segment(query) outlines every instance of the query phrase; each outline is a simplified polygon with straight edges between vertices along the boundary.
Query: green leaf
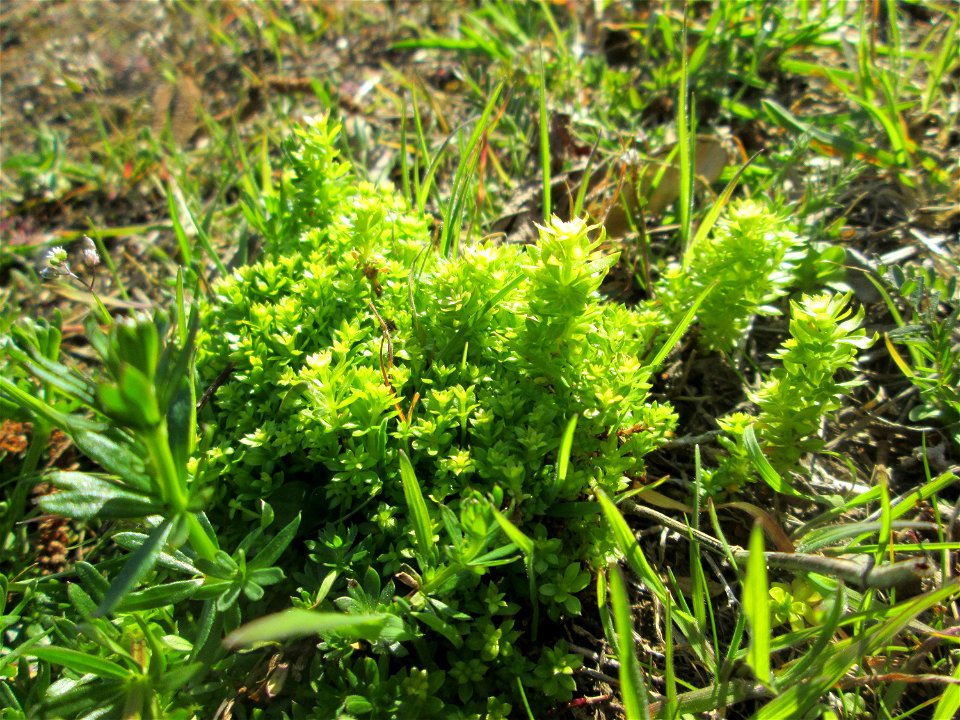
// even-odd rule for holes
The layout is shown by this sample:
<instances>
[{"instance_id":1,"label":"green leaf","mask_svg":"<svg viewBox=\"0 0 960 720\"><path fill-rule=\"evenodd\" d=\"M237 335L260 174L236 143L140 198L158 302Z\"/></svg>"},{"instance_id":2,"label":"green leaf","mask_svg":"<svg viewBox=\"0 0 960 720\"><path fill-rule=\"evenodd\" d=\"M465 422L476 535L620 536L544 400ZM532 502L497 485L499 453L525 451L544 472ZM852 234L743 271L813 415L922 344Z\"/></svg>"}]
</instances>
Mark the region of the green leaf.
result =
<instances>
[{"instance_id":1,"label":"green leaf","mask_svg":"<svg viewBox=\"0 0 960 720\"><path fill-rule=\"evenodd\" d=\"M266 586L273 585L283 580L285 576L284 570L279 567L271 567L249 570L249 565L247 579L258 584Z\"/></svg>"},{"instance_id":2,"label":"green leaf","mask_svg":"<svg viewBox=\"0 0 960 720\"><path fill-rule=\"evenodd\" d=\"M771 679L770 668L770 651L771 615L769 603L769 589L762 527L760 523L755 523L750 537L749 554L743 588L743 606L750 628L750 642L746 661L760 682L769 687Z\"/></svg>"},{"instance_id":3,"label":"green leaf","mask_svg":"<svg viewBox=\"0 0 960 720\"><path fill-rule=\"evenodd\" d=\"M565 429L558 452L558 458L556 479L558 488L566 479L573 442L574 435L576 428L578 419L578 415L574 414L568 422Z\"/></svg>"},{"instance_id":4,"label":"green leaf","mask_svg":"<svg viewBox=\"0 0 960 720\"><path fill-rule=\"evenodd\" d=\"M612 531L616 545L633 570L657 598L665 605L672 600L668 590L660 577L649 564L625 519L611 499L601 490L597 489L595 493L603 513ZM713 652L709 644L705 641L702 630L694 617L679 608L675 608L673 612L674 620L702 661L708 664L714 663Z\"/></svg>"},{"instance_id":5,"label":"green leaf","mask_svg":"<svg viewBox=\"0 0 960 720\"><path fill-rule=\"evenodd\" d=\"M80 472L55 472L50 475L50 482L62 491L43 496L40 501L41 508L46 512L67 517L87 520L95 517L104 518L139 518L160 513L164 510L164 504L149 496L129 491L104 478Z\"/></svg>"},{"instance_id":6,"label":"green leaf","mask_svg":"<svg viewBox=\"0 0 960 720\"><path fill-rule=\"evenodd\" d=\"M200 578L161 584L141 591L131 593L125 596L117 609L121 612L130 612L151 609L175 604L189 598L194 595L204 582Z\"/></svg>"},{"instance_id":7,"label":"green leaf","mask_svg":"<svg viewBox=\"0 0 960 720\"><path fill-rule=\"evenodd\" d=\"M668 591L660 576L655 572L648 562L626 521L612 500L601 490L597 489L595 493L605 517L613 533L616 544L618 548L633 569L661 602L666 602Z\"/></svg>"},{"instance_id":8,"label":"green leaf","mask_svg":"<svg viewBox=\"0 0 960 720\"><path fill-rule=\"evenodd\" d=\"M282 416L291 411L296 402L310 388L310 383L306 381L301 381L288 389L284 395L277 413Z\"/></svg>"},{"instance_id":9,"label":"green leaf","mask_svg":"<svg viewBox=\"0 0 960 720\"><path fill-rule=\"evenodd\" d=\"M743 434L744 446L751 461L763 480L772 488L779 493L800 498L805 497L787 484L766 458L756 438L753 426L749 424Z\"/></svg>"},{"instance_id":10,"label":"green leaf","mask_svg":"<svg viewBox=\"0 0 960 720\"><path fill-rule=\"evenodd\" d=\"M162 692L173 692L177 690L188 682L207 667L203 662L194 662L186 665L177 666L165 672L156 685L157 689Z\"/></svg>"},{"instance_id":11,"label":"green leaf","mask_svg":"<svg viewBox=\"0 0 960 720\"><path fill-rule=\"evenodd\" d=\"M955 682L949 684L944 691L933 713L933 717L938 718L946 718L957 717L960 710L960 665L958 665L952 676Z\"/></svg>"},{"instance_id":12,"label":"green leaf","mask_svg":"<svg viewBox=\"0 0 960 720\"><path fill-rule=\"evenodd\" d=\"M643 680L639 661L636 654L633 636L633 623L630 610L630 604L625 585L620 569L613 563L608 569L610 597L617 643L617 653L620 664L619 673L623 706L627 720L646 720L649 716L647 694Z\"/></svg>"},{"instance_id":13,"label":"green leaf","mask_svg":"<svg viewBox=\"0 0 960 720\"><path fill-rule=\"evenodd\" d=\"M534 541L526 535L497 509L491 505L491 508L497 521L508 537L521 551L524 555L529 556L534 552Z\"/></svg>"},{"instance_id":14,"label":"green leaf","mask_svg":"<svg viewBox=\"0 0 960 720\"><path fill-rule=\"evenodd\" d=\"M248 569L252 571L261 568L265 568L275 562L289 545L295 536L302 516L298 513L296 517L282 529L263 547L253 560L248 563Z\"/></svg>"},{"instance_id":15,"label":"green leaf","mask_svg":"<svg viewBox=\"0 0 960 720\"><path fill-rule=\"evenodd\" d=\"M463 644L463 639L461 635L455 627L438 616L430 612L413 612L412 616L448 640L456 649L460 649Z\"/></svg>"},{"instance_id":16,"label":"green leaf","mask_svg":"<svg viewBox=\"0 0 960 720\"><path fill-rule=\"evenodd\" d=\"M166 413L168 443L173 462L177 469L180 482L185 485L186 481L187 464L193 453L196 436L196 400L193 383L184 377L169 402Z\"/></svg>"},{"instance_id":17,"label":"green leaf","mask_svg":"<svg viewBox=\"0 0 960 720\"><path fill-rule=\"evenodd\" d=\"M843 616L846 606L846 595L845 588L841 583L837 588L829 613L825 619L815 642L800 660L792 664L784 674L778 677L778 684L782 687L789 687L797 682L801 682L808 668L821 661L823 654L834 640L834 634Z\"/></svg>"},{"instance_id":18,"label":"green leaf","mask_svg":"<svg viewBox=\"0 0 960 720\"><path fill-rule=\"evenodd\" d=\"M406 453L401 449L399 453L401 477L405 499L411 516L416 540L418 553L425 563L433 565L436 561L436 549L433 542L432 525L423 495L413 467Z\"/></svg>"},{"instance_id":19,"label":"green leaf","mask_svg":"<svg viewBox=\"0 0 960 720\"><path fill-rule=\"evenodd\" d=\"M182 573L190 575L201 574L188 555L178 550L170 552L161 552L157 559L157 565ZM112 538L117 544L128 550L137 550L149 537L146 533L126 532L116 533Z\"/></svg>"},{"instance_id":20,"label":"green leaf","mask_svg":"<svg viewBox=\"0 0 960 720\"><path fill-rule=\"evenodd\" d=\"M99 603L109 587L109 582L94 566L85 561L79 561L74 564L74 569L84 586Z\"/></svg>"},{"instance_id":21,"label":"green leaf","mask_svg":"<svg viewBox=\"0 0 960 720\"><path fill-rule=\"evenodd\" d=\"M148 539L135 551L131 555L105 595L99 609L99 614L104 615L111 613L135 584L152 569L169 536L176 526L172 519L167 519L150 533Z\"/></svg>"},{"instance_id":22,"label":"green leaf","mask_svg":"<svg viewBox=\"0 0 960 720\"><path fill-rule=\"evenodd\" d=\"M144 313L140 313L119 321L112 327L111 342L111 349L120 363L116 376L122 386L124 382L124 372L127 368L134 370L139 377L130 389L135 391L137 386L146 385L153 389L153 383L159 358L160 338L159 330L154 319Z\"/></svg>"},{"instance_id":23,"label":"green leaf","mask_svg":"<svg viewBox=\"0 0 960 720\"><path fill-rule=\"evenodd\" d=\"M82 417L60 412L47 403L22 389L5 377L0 376L0 389L23 408L38 415L57 427L71 435L80 429L100 431L107 429L107 424Z\"/></svg>"},{"instance_id":24,"label":"green leaf","mask_svg":"<svg viewBox=\"0 0 960 720\"><path fill-rule=\"evenodd\" d=\"M224 640L224 645L230 649L265 642L277 642L288 639L313 635L323 635L334 634L346 638L371 641L376 640L390 616L386 614L363 614L351 615L336 613L322 613L299 609L292 609L264 617L249 623L229 634Z\"/></svg>"},{"instance_id":25,"label":"green leaf","mask_svg":"<svg viewBox=\"0 0 960 720\"><path fill-rule=\"evenodd\" d=\"M27 654L50 663L66 667L83 674L91 674L105 678L124 679L130 677L130 672L121 666L108 660L71 649L54 646L41 646L30 649Z\"/></svg>"},{"instance_id":26,"label":"green leaf","mask_svg":"<svg viewBox=\"0 0 960 720\"><path fill-rule=\"evenodd\" d=\"M142 452L138 454L132 441L118 431L107 433L79 429L72 433L72 437L79 450L109 473L117 475L137 490L147 492L151 491L151 481L146 469ZM109 435L117 435L116 439Z\"/></svg>"},{"instance_id":27,"label":"green leaf","mask_svg":"<svg viewBox=\"0 0 960 720\"><path fill-rule=\"evenodd\" d=\"M348 695L344 701L344 707L348 713L358 715L366 715L373 711L373 704L366 698L360 695Z\"/></svg>"},{"instance_id":28,"label":"green leaf","mask_svg":"<svg viewBox=\"0 0 960 720\"><path fill-rule=\"evenodd\" d=\"M841 644L835 644L824 651L816 666L816 671L807 675L805 682L798 682L784 691L752 716L752 720L779 720L783 718L804 717L815 704L841 680L854 665L874 653L885 643L901 632L914 620L924 612L957 594L957 583L950 583L946 587L914 598L891 609L888 618L870 631L853 637Z\"/></svg>"},{"instance_id":29,"label":"green leaf","mask_svg":"<svg viewBox=\"0 0 960 720\"><path fill-rule=\"evenodd\" d=\"M719 281L714 281L703 290L674 328L667 340L645 368L651 372L655 371L663 362L694 320L697 312L704 301L716 286Z\"/></svg>"},{"instance_id":30,"label":"green leaf","mask_svg":"<svg viewBox=\"0 0 960 720\"><path fill-rule=\"evenodd\" d=\"M103 384L98 387L97 394L101 409L105 414L126 426L136 430L146 430L156 427L162 419L152 379L132 365L122 364L119 374L118 384Z\"/></svg>"},{"instance_id":31,"label":"green leaf","mask_svg":"<svg viewBox=\"0 0 960 720\"><path fill-rule=\"evenodd\" d=\"M712 204L697 230L695 235L684 255L684 268L689 266L688 260L693 257L692 249L704 242L717 221L723 209L728 203L743 173L756 159L761 153L757 152L746 161L738 170L717 199Z\"/></svg>"},{"instance_id":32,"label":"green leaf","mask_svg":"<svg viewBox=\"0 0 960 720\"><path fill-rule=\"evenodd\" d=\"M222 590L216 600L216 609L221 612L225 612L235 605L243 589L243 583L240 581L235 581L228 584L224 590Z\"/></svg>"},{"instance_id":33,"label":"green leaf","mask_svg":"<svg viewBox=\"0 0 960 720\"><path fill-rule=\"evenodd\" d=\"M85 590L78 583L69 583L67 586L67 595L74 609L84 621L89 621L96 615L97 604Z\"/></svg>"}]
</instances>

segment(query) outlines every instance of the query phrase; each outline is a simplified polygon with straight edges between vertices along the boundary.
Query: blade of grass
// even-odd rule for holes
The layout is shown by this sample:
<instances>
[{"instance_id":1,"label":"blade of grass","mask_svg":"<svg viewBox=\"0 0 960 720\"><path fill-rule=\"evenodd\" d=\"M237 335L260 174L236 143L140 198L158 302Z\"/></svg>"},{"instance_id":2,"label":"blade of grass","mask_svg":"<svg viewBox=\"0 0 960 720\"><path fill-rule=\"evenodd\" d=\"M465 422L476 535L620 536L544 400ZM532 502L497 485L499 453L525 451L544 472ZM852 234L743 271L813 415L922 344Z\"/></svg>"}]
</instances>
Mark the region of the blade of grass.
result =
<instances>
[{"instance_id":1,"label":"blade of grass","mask_svg":"<svg viewBox=\"0 0 960 720\"><path fill-rule=\"evenodd\" d=\"M412 199L407 154L407 133L406 94L401 92L400 97L400 160L401 178L403 195L407 203L411 203Z\"/></svg>"},{"instance_id":2,"label":"blade of grass","mask_svg":"<svg viewBox=\"0 0 960 720\"><path fill-rule=\"evenodd\" d=\"M659 716L665 720L674 720L677 716L677 684L676 671L674 663L673 642L672 603L668 603L665 607L664 646L664 677L666 688L666 701Z\"/></svg>"},{"instance_id":3,"label":"blade of grass","mask_svg":"<svg viewBox=\"0 0 960 720\"><path fill-rule=\"evenodd\" d=\"M412 464L405 452L401 449L399 454L401 477L404 495L413 526L418 552L425 565L432 566L436 563L436 550L433 540L432 524L424 498Z\"/></svg>"},{"instance_id":4,"label":"blade of grass","mask_svg":"<svg viewBox=\"0 0 960 720\"><path fill-rule=\"evenodd\" d=\"M692 305L678 323L667 340L647 366L650 372L655 372L663 362L676 344L692 323L700 306L712 290L715 288L718 281L715 281L701 292Z\"/></svg>"},{"instance_id":5,"label":"blade of grass","mask_svg":"<svg viewBox=\"0 0 960 720\"><path fill-rule=\"evenodd\" d=\"M98 677L116 679L126 679L130 676L130 672L118 664L105 659L72 649L48 645L32 648L26 654L56 665L61 665L82 674L88 673Z\"/></svg>"},{"instance_id":6,"label":"blade of grass","mask_svg":"<svg viewBox=\"0 0 960 720\"><path fill-rule=\"evenodd\" d=\"M611 499L602 490L596 489L595 494L600 504L602 512L613 534L615 544L633 570L661 603L667 604L669 592L664 582L649 564L625 519ZM716 658L710 656L711 649L703 640L703 635L695 619L688 613L675 609L676 623L694 649L701 648L708 656L699 658L705 663L712 664Z\"/></svg>"},{"instance_id":7,"label":"blade of grass","mask_svg":"<svg viewBox=\"0 0 960 720\"><path fill-rule=\"evenodd\" d=\"M336 634L345 637L368 640L376 638L390 616L384 613L358 614L352 615L336 613L325 613L295 608L257 619L246 624L229 634L223 641L224 646L231 649L266 642L274 642L311 635Z\"/></svg>"},{"instance_id":8,"label":"blade of grass","mask_svg":"<svg viewBox=\"0 0 960 720\"><path fill-rule=\"evenodd\" d=\"M738 170L709 210L700 224L695 235L683 256L683 267L688 267L693 255L689 250L696 247L706 239L730 199L744 172L756 159L764 151L760 150L749 158Z\"/></svg>"},{"instance_id":9,"label":"blade of grass","mask_svg":"<svg viewBox=\"0 0 960 720\"><path fill-rule=\"evenodd\" d=\"M543 215L544 226L550 223L551 212L551 159L550 152L548 119L546 101L546 75L543 57L542 45L539 52L540 67L539 86L539 145L542 175Z\"/></svg>"},{"instance_id":10,"label":"blade of grass","mask_svg":"<svg viewBox=\"0 0 960 720\"><path fill-rule=\"evenodd\" d=\"M558 452L558 458L556 474L554 482L554 492L556 493L566 478L568 472L570 456L572 449L573 439L579 417L575 414L568 422L565 429Z\"/></svg>"},{"instance_id":11,"label":"blade of grass","mask_svg":"<svg viewBox=\"0 0 960 720\"><path fill-rule=\"evenodd\" d=\"M479 159L479 147L484 134L490 130L489 119L500 97L504 85L501 81L492 92L481 115L475 123L474 129L461 153L461 160L454 177L451 194L443 220L443 226L439 251L443 257L459 255L460 231L463 219L463 210L468 194L468 180L473 175Z\"/></svg>"},{"instance_id":12,"label":"blade of grass","mask_svg":"<svg viewBox=\"0 0 960 720\"><path fill-rule=\"evenodd\" d=\"M764 550L763 530L759 522L755 522L750 536L749 555L743 587L743 610L746 615L750 631L750 641L746 661L753 671L755 676L762 684L771 685L770 651L771 615L769 603L769 588Z\"/></svg>"},{"instance_id":13,"label":"blade of grass","mask_svg":"<svg viewBox=\"0 0 960 720\"><path fill-rule=\"evenodd\" d=\"M766 458L757 440L752 426L748 426L743 435L745 448L752 463L763 480L772 488L779 493L794 497L803 497L803 495L787 484Z\"/></svg>"},{"instance_id":14,"label":"blade of grass","mask_svg":"<svg viewBox=\"0 0 960 720\"><path fill-rule=\"evenodd\" d=\"M679 153L679 208L680 236L683 247L687 248L691 240L693 200L694 162L694 150L693 141L695 117L690 104L688 44L687 28L688 24L687 7L685 4L680 47L681 61L681 70L679 90L677 120Z\"/></svg>"},{"instance_id":15,"label":"blade of grass","mask_svg":"<svg viewBox=\"0 0 960 720\"><path fill-rule=\"evenodd\" d=\"M922 613L956 595L960 592L956 582L938 590L912 599L898 606L890 616L872 630L862 634L854 634L848 643L824 652L817 663L817 671L808 675L808 681L797 683L786 689L753 716L751 720L780 720L787 717L804 717L811 708L864 657L868 657L901 632Z\"/></svg>"},{"instance_id":16,"label":"blade of grass","mask_svg":"<svg viewBox=\"0 0 960 720\"><path fill-rule=\"evenodd\" d=\"M175 189L174 182L171 178L166 187L166 196L168 209L180 253L182 264L186 267L190 267L192 263L192 248L181 218L185 204L179 191Z\"/></svg>"},{"instance_id":17,"label":"blade of grass","mask_svg":"<svg viewBox=\"0 0 960 720\"><path fill-rule=\"evenodd\" d=\"M491 508L495 518L508 537L524 554L528 577L531 602L533 609L531 628L531 636L535 640L538 632L539 604L537 597L536 573L534 569L535 547L534 541L525 534L495 507L491 504Z\"/></svg>"},{"instance_id":18,"label":"blade of grass","mask_svg":"<svg viewBox=\"0 0 960 720\"><path fill-rule=\"evenodd\" d=\"M608 570L611 606L616 634L618 659L620 664L619 673L621 694L626 720L645 720L649 717L647 697L639 662L636 655L633 637L633 623L630 610L630 604L621 570L614 564L610 564Z\"/></svg>"},{"instance_id":19,"label":"blade of grass","mask_svg":"<svg viewBox=\"0 0 960 720\"><path fill-rule=\"evenodd\" d=\"M803 680L808 670L816 664L833 641L835 632L839 625L846 606L846 594L844 585L838 584L835 596L815 642L798 662L791 665L778 679L778 684L782 687L789 687Z\"/></svg>"},{"instance_id":20,"label":"blade of grass","mask_svg":"<svg viewBox=\"0 0 960 720\"><path fill-rule=\"evenodd\" d=\"M933 715L936 718L946 718L957 717L960 710L960 664L959 664L951 677L957 682L948 684L936 706Z\"/></svg>"}]
</instances>

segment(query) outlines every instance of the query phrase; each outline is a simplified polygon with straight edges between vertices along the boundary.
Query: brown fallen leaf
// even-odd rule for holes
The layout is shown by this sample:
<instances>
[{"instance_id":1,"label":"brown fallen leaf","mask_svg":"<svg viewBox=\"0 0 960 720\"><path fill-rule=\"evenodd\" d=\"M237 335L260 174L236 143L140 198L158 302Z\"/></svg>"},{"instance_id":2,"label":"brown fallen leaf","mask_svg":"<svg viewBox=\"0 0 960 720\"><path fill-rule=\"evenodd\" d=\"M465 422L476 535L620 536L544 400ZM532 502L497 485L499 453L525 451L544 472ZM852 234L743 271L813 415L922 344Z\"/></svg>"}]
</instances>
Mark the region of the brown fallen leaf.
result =
<instances>
[{"instance_id":1,"label":"brown fallen leaf","mask_svg":"<svg viewBox=\"0 0 960 720\"><path fill-rule=\"evenodd\" d=\"M612 206L606 214L604 222L608 237L615 238L628 234L631 226L630 219L638 213L638 197L644 197L646 201L642 210L647 216L658 215L678 199L680 191L680 179L679 158L675 142L653 152L648 161L627 167L623 179L619 202ZM715 136L697 135L694 152L695 185L699 187L709 186L718 179L729 162L729 154L721 139Z\"/></svg>"},{"instance_id":2,"label":"brown fallen leaf","mask_svg":"<svg viewBox=\"0 0 960 720\"><path fill-rule=\"evenodd\" d=\"M178 70L175 84L164 83L158 86L153 95L153 132L159 135L169 121L172 137L178 146L182 146L189 142L200 125L201 112L203 105L201 92L192 76L191 67L183 64Z\"/></svg>"}]
</instances>

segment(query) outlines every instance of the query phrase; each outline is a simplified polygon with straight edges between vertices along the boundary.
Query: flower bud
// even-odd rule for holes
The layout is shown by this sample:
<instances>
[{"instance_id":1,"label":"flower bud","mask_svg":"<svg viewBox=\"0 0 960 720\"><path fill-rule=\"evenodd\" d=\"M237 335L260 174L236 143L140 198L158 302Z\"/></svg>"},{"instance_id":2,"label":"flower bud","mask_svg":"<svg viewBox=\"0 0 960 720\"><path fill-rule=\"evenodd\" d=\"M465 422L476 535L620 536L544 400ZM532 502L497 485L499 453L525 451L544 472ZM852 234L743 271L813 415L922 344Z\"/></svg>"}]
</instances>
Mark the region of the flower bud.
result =
<instances>
[{"instance_id":1,"label":"flower bud","mask_svg":"<svg viewBox=\"0 0 960 720\"><path fill-rule=\"evenodd\" d=\"M101 260L94 241L89 236L84 236L81 245L81 254L82 260L85 266L90 269L94 268L100 264Z\"/></svg>"}]
</instances>

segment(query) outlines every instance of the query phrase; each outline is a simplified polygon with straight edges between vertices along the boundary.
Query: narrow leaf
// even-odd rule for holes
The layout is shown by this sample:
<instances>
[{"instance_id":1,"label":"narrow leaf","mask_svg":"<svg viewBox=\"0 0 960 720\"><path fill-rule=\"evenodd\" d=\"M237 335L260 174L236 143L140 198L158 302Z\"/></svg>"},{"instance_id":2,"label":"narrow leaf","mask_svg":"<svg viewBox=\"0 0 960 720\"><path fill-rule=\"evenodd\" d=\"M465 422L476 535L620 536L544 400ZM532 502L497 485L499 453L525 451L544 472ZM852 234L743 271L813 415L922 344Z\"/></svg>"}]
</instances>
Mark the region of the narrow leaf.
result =
<instances>
[{"instance_id":1,"label":"narrow leaf","mask_svg":"<svg viewBox=\"0 0 960 720\"><path fill-rule=\"evenodd\" d=\"M277 533L260 551L253 560L248 563L248 569L252 570L261 568L265 568L275 562L289 545L295 536L301 520L301 516L299 512L295 518Z\"/></svg>"},{"instance_id":2,"label":"narrow leaf","mask_svg":"<svg viewBox=\"0 0 960 720\"><path fill-rule=\"evenodd\" d=\"M752 426L747 426L743 435L745 449L751 461L763 480L772 488L779 493L795 497L802 497L804 496L787 484L766 458L757 440Z\"/></svg>"},{"instance_id":3,"label":"narrow leaf","mask_svg":"<svg viewBox=\"0 0 960 720\"><path fill-rule=\"evenodd\" d=\"M203 579L198 579L179 581L157 585L144 590L128 594L117 607L120 612L129 612L146 610L175 604L189 598L194 595L203 583Z\"/></svg>"},{"instance_id":4,"label":"narrow leaf","mask_svg":"<svg viewBox=\"0 0 960 720\"><path fill-rule=\"evenodd\" d=\"M818 662L818 672L809 676L807 681L794 684L780 694L753 716L753 720L779 720L783 718L804 717L815 704L841 680L854 665L875 652L884 644L901 632L913 621L925 611L945 601L952 596L956 597L958 591L956 583L950 583L945 587L927 594L921 595L890 610L888 619L869 632L852 637L847 643L825 650Z\"/></svg>"},{"instance_id":5,"label":"narrow leaf","mask_svg":"<svg viewBox=\"0 0 960 720\"><path fill-rule=\"evenodd\" d=\"M154 566L160 553L173 529L175 524L171 519L167 519L150 533L149 537L137 550L132 553L121 571L105 595L104 599L99 608L99 615L105 615L111 613L125 596Z\"/></svg>"},{"instance_id":6,"label":"narrow leaf","mask_svg":"<svg viewBox=\"0 0 960 720\"><path fill-rule=\"evenodd\" d=\"M652 568L644 555L626 521L612 500L602 490L596 490L596 496L600 503L602 511L613 533L617 546L634 571L661 602L666 602L668 591L662 579Z\"/></svg>"},{"instance_id":7,"label":"narrow leaf","mask_svg":"<svg viewBox=\"0 0 960 720\"><path fill-rule=\"evenodd\" d=\"M622 573L616 565L611 565L608 571L610 596L613 613L613 620L616 634L618 659L620 663L619 676L626 720L645 720L649 717L646 689L643 682L640 666L635 650L633 636L633 623L630 610L630 605Z\"/></svg>"},{"instance_id":8,"label":"narrow leaf","mask_svg":"<svg viewBox=\"0 0 960 720\"><path fill-rule=\"evenodd\" d=\"M84 674L88 673L105 678L123 679L129 677L129 672L121 666L108 660L71 649L53 646L38 646L29 650L27 654L50 663L63 666Z\"/></svg>"},{"instance_id":9,"label":"narrow leaf","mask_svg":"<svg viewBox=\"0 0 960 720\"><path fill-rule=\"evenodd\" d=\"M575 414L568 422L563 435L558 453L557 476L558 485L564 482L566 478L569 466L569 462L573 443L573 439L579 417Z\"/></svg>"},{"instance_id":10,"label":"narrow leaf","mask_svg":"<svg viewBox=\"0 0 960 720\"><path fill-rule=\"evenodd\" d=\"M765 685L770 685L770 644L771 622L769 599L769 588L764 550L763 531L760 523L755 523L750 537L749 556L743 587L743 606L750 628L750 642L746 661L759 681Z\"/></svg>"},{"instance_id":11,"label":"narrow leaf","mask_svg":"<svg viewBox=\"0 0 960 720\"><path fill-rule=\"evenodd\" d=\"M404 451L399 450L401 477L405 498L414 528L418 552L425 563L434 563L436 558L433 540L432 525L424 498L412 464Z\"/></svg>"},{"instance_id":12,"label":"narrow leaf","mask_svg":"<svg viewBox=\"0 0 960 720\"><path fill-rule=\"evenodd\" d=\"M349 615L337 613L322 613L299 609L291 609L286 611L261 618L243 626L228 635L224 640L224 645L230 649L262 642L276 642L288 639L313 635L336 634L342 637L360 640L376 640L389 617L386 613Z\"/></svg>"},{"instance_id":13,"label":"narrow leaf","mask_svg":"<svg viewBox=\"0 0 960 720\"><path fill-rule=\"evenodd\" d=\"M676 344L692 323L699 308L708 295L716 286L718 281L715 281L702 291L680 321L677 324L669 337L652 360L647 365L647 369L652 372L656 370L663 362Z\"/></svg>"},{"instance_id":14,"label":"narrow leaf","mask_svg":"<svg viewBox=\"0 0 960 720\"><path fill-rule=\"evenodd\" d=\"M534 551L534 542L526 535L513 523L496 508L491 506L496 519L510 540L527 556L531 555Z\"/></svg>"},{"instance_id":15,"label":"narrow leaf","mask_svg":"<svg viewBox=\"0 0 960 720\"><path fill-rule=\"evenodd\" d=\"M150 496L129 491L110 480L90 474L78 472L54 472L49 476L50 482L61 491L41 497L40 506L45 512L72 518L88 520L95 517L106 518L140 518L161 512L163 504Z\"/></svg>"}]
</instances>

